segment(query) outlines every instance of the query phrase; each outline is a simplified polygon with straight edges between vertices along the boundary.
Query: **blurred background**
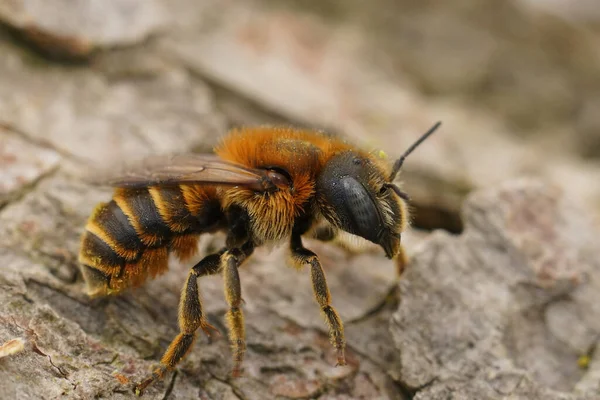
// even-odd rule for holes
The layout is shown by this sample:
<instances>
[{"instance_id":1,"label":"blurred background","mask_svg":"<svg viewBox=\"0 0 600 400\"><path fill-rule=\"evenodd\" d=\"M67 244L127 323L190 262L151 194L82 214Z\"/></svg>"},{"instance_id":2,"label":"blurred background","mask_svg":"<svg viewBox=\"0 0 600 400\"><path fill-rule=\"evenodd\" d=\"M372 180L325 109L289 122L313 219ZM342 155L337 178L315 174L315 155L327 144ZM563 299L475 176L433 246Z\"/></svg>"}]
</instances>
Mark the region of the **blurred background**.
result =
<instances>
[{"instance_id":1,"label":"blurred background","mask_svg":"<svg viewBox=\"0 0 600 400\"><path fill-rule=\"evenodd\" d=\"M351 0L262 1L234 0L115 0L101 3L83 0L28 1L6 0L0 2L0 121L5 139L17 133L31 142L47 144L59 157L42 160L37 172L6 183L0 193L5 200L22 185L53 168L58 159L79 160L108 165L125 157L136 158L148 153L197 150L206 152L230 126L279 123L325 129L371 147L383 148L393 159L437 120L444 121L441 131L412 156L401 177L414 200L416 227L461 231L459 204L469 191L516 176L536 175L558 184L597 213L600 209L600 37L600 3L593 0L460 0L449 3L381 0L366 2Z\"/></svg>"}]
</instances>

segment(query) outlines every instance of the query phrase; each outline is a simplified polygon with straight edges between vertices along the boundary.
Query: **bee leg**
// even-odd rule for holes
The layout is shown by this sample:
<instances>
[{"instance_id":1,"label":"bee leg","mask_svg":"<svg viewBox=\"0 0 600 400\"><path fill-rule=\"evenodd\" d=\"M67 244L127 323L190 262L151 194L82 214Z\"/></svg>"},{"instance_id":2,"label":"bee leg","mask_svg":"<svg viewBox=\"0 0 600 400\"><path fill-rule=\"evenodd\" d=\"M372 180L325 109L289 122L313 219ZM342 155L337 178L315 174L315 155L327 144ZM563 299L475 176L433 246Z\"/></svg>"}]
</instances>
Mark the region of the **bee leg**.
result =
<instances>
[{"instance_id":1,"label":"bee leg","mask_svg":"<svg viewBox=\"0 0 600 400\"><path fill-rule=\"evenodd\" d=\"M241 294L241 287L238 268L247 257L253 252L254 246L249 242L240 249L235 249L229 250L223 255L222 266L226 300L230 308L226 313L226 317L229 333L229 338L232 350L234 366L231 375L238 378L241 374L241 367L246 349L245 340L245 335L244 318L241 306L243 302Z\"/></svg>"},{"instance_id":2,"label":"bee leg","mask_svg":"<svg viewBox=\"0 0 600 400\"><path fill-rule=\"evenodd\" d=\"M324 225L326 226L321 226L316 229L313 234L314 238L314 239L325 242L329 242L335 240L338 235L337 231L333 229L330 225Z\"/></svg>"},{"instance_id":3,"label":"bee leg","mask_svg":"<svg viewBox=\"0 0 600 400\"><path fill-rule=\"evenodd\" d=\"M195 265L190 271L186 282L181 293L179 307L178 320L180 332L171 343L161 359L161 365L148 377L135 387L135 393L140 396L144 389L156 380L161 379L166 372L172 370L183 358L191 348L196 338L198 327L208 333L210 328L216 330L213 326L208 323L202 310L202 304L200 299L197 278L218 273L221 265L220 260L224 251L207 256Z\"/></svg>"},{"instance_id":4,"label":"bee leg","mask_svg":"<svg viewBox=\"0 0 600 400\"><path fill-rule=\"evenodd\" d=\"M327 242L333 241L339 238L338 232L334 230L329 226L324 226L316 229L313 233L313 238L320 241ZM400 278L407 267L409 263L409 261L405 251L404 246L400 243L399 252L395 259L397 278ZM344 245L343 241L338 243L339 244Z\"/></svg>"},{"instance_id":5,"label":"bee leg","mask_svg":"<svg viewBox=\"0 0 600 400\"><path fill-rule=\"evenodd\" d=\"M305 264L309 264L311 268L310 274L314 293L316 300L319 305L328 325L330 340L337 352L337 366L341 366L346 365L344 350L345 348L345 341L343 323L341 319L334 308L331 304L331 296L328 288L324 271L316 254L303 247L300 236L292 238L291 248L293 261L300 266Z\"/></svg>"},{"instance_id":6,"label":"bee leg","mask_svg":"<svg viewBox=\"0 0 600 400\"><path fill-rule=\"evenodd\" d=\"M406 269L408 265L409 261L404 248L402 244L401 244L399 248L399 252L396 258L396 262L397 276L398 278L402 276L403 273Z\"/></svg>"}]
</instances>

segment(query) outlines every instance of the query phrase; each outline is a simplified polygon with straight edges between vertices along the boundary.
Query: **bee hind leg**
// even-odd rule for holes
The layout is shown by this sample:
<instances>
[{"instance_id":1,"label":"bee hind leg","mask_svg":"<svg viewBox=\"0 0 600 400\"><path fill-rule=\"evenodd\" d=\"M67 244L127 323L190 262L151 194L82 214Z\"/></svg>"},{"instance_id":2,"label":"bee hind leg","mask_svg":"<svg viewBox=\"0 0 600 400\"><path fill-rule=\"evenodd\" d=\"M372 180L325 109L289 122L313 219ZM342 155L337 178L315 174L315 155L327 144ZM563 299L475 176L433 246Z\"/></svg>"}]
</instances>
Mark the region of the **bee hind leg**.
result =
<instances>
[{"instance_id":1,"label":"bee hind leg","mask_svg":"<svg viewBox=\"0 0 600 400\"><path fill-rule=\"evenodd\" d=\"M183 358L191 348L196 338L198 327L208 334L211 329L217 330L208 323L202 309L202 304L200 299L197 278L203 276L216 274L220 271L222 251L218 253L206 256L191 269L181 293L179 306L178 321L180 332L171 343L161 359L161 365L153 371L154 372L135 387L135 393L140 396L144 389L157 380L161 379L165 373L173 369Z\"/></svg>"},{"instance_id":2,"label":"bee hind leg","mask_svg":"<svg viewBox=\"0 0 600 400\"><path fill-rule=\"evenodd\" d=\"M310 265L310 272L313 289L316 301L319 305L328 325L330 340L337 352L337 365L340 366L346 365L345 354L345 341L343 323L337 312L331 304L331 298L324 271L316 254L303 246L300 236L292 237L291 248L293 262L300 267L306 264Z\"/></svg>"}]
</instances>

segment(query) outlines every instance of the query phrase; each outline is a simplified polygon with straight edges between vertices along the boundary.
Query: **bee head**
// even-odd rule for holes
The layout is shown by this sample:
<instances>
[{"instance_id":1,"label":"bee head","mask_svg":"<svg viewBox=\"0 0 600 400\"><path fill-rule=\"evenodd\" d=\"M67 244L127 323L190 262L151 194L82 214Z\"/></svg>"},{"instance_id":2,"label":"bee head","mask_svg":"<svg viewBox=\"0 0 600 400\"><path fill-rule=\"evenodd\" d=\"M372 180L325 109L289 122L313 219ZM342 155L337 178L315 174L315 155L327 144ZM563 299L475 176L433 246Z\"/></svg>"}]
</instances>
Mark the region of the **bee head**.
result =
<instances>
[{"instance_id":1,"label":"bee head","mask_svg":"<svg viewBox=\"0 0 600 400\"><path fill-rule=\"evenodd\" d=\"M326 164L317 181L317 195L321 211L327 220L340 229L363 238L381 246L389 258L394 257L399 252L401 232L405 226L406 214L403 200L387 185L387 176L382 172L371 158L356 153L352 151L346 151L335 156Z\"/></svg>"},{"instance_id":2,"label":"bee head","mask_svg":"<svg viewBox=\"0 0 600 400\"><path fill-rule=\"evenodd\" d=\"M407 216L406 202L409 198L393 182L407 156L439 127L439 121L408 149L394 164L390 173L379 166L374 156L361 154L350 150L337 154L327 162L317 180L317 197L321 212L329 222L340 229L363 238L381 246L389 258L395 257L400 249L401 233L406 226Z\"/></svg>"}]
</instances>

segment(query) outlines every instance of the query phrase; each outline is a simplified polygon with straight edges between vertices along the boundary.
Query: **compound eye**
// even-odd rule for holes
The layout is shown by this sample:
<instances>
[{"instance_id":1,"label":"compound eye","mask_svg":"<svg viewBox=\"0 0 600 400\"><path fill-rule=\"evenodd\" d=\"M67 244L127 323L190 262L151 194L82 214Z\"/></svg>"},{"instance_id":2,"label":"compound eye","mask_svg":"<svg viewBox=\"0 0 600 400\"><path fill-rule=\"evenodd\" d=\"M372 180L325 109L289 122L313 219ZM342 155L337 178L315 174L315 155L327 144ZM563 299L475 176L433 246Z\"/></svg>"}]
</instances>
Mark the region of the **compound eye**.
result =
<instances>
[{"instance_id":1,"label":"compound eye","mask_svg":"<svg viewBox=\"0 0 600 400\"><path fill-rule=\"evenodd\" d=\"M379 235L383 226L378 209L369 192L358 180L351 176L344 176L333 184L326 186L321 185L319 191L323 197L332 208L340 228L348 232L362 237L375 243L379 243Z\"/></svg>"}]
</instances>

